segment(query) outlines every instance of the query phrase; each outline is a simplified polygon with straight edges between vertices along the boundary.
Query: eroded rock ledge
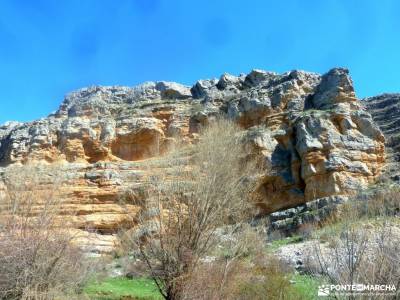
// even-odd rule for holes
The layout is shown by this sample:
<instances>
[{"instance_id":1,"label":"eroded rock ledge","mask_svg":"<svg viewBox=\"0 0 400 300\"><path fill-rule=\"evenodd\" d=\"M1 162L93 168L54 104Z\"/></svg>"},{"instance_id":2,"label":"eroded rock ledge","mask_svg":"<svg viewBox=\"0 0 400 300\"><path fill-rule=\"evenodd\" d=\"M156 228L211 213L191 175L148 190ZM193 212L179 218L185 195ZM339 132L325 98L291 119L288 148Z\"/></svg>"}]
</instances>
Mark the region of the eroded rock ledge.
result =
<instances>
[{"instance_id":1,"label":"eroded rock ledge","mask_svg":"<svg viewBox=\"0 0 400 300\"><path fill-rule=\"evenodd\" d=\"M347 195L375 181L380 174L385 160L383 135L355 95L352 82L346 69L336 68L323 75L299 71L295 71L279 74L258 70L237 77L225 73L219 79L201 80L190 87L168 82L149 82L133 88L125 87L89 87L69 94L56 112L43 119L28 123L11 122L0 127L0 163L5 174L7 169L23 164L38 162L40 168L57 165L63 174L56 179L62 182L63 195L70 202L61 218L68 219L68 210L78 209L80 215L71 217L79 230L87 225L103 234L114 234L121 223L133 222L118 205L118 196L126 187L139 186L152 171L141 167L149 160L157 160L178 138L190 143L201 126L211 122L216 115L222 114L238 122L247 133L247 145L250 150L261 156L265 173L259 190L263 197L257 205L264 214L296 206L319 198L340 195Z\"/></svg>"},{"instance_id":2,"label":"eroded rock ledge","mask_svg":"<svg viewBox=\"0 0 400 300\"><path fill-rule=\"evenodd\" d=\"M400 182L400 172L399 168L400 160L400 93L395 94L384 94L364 99L362 102L365 106L368 112L372 115L373 119L385 136L386 142L387 165L385 169L386 175L397 182Z\"/></svg>"}]
</instances>

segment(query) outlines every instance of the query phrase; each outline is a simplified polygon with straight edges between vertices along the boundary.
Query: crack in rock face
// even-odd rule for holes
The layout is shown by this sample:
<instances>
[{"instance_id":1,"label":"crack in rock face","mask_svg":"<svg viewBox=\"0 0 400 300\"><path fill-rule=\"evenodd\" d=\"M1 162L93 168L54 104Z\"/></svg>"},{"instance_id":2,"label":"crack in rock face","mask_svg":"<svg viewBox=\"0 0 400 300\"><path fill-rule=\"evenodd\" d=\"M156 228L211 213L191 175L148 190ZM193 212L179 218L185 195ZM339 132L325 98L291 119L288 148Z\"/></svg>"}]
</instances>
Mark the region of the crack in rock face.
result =
<instances>
[{"instance_id":1,"label":"crack in rock face","mask_svg":"<svg viewBox=\"0 0 400 300\"><path fill-rule=\"evenodd\" d=\"M341 195L349 195L376 181L382 170L385 162L384 136L374 122L369 113L355 95L352 81L347 69L335 68L323 75L301 71L293 71L281 74L259 70L237 76L224 74L218 79L200 80L190 87L171 82L148 82L136 87L88 87L67 95L57 111L45 118L27 123L10 122L0 126L0 165L5 174L11 169L21 165L35 163L43 169L56 165L61 175L57 175L57 180L62 182L62 195L70 204L82 212L79 216L69 216L67 209L62 218L74 220L78 229L89 223L92 228L108 234L113 233L120 223L128 223L126 213L117 208L118 197L123 190L134 185L140 187L152 171L143 168L143 161L156 159L178 142L191 143L196 141L199 129L222 115L238 123L245 132L245 147L260 159L263 170L262 180L258 190L261 196L257 206L265 214L293 207L320 198ZM112 176L86 176L84 174L109 171ZM138 208L132 204L132 212Z\"/></svg>"}]
</instances>

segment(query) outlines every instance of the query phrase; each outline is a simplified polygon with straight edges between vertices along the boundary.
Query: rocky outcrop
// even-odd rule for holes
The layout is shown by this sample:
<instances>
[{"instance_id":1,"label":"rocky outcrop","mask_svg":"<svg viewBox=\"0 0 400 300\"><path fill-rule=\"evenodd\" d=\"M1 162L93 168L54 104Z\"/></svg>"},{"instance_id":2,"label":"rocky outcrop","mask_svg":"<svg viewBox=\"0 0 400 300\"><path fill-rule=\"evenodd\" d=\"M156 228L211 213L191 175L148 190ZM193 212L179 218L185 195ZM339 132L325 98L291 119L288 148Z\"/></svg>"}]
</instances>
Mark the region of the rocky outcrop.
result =
<instances>
[{"instance_id":1,"label":"rocky outcrop","mask_svg":"<svg viewBox=\"0 0 400 300\"><path fill-rule=\"evenodd\" d=\"M264 179L258 189L262 199L256 204L264 214L296 206L319 198L350 194L376 180L384 163L384 136L374 124L370 115L356 98L352 82L346 69L336 68L323 75L299 71L278 74L255 69L246 75L236 76L225 74L218 79L197 81L192 88L175 83L165 82L149 82L133 88L125 87L89 87L69 94L56 112L41 120L23 124L12 122L0 127L0 160L4 175L8 169L33 162L45 169L55 165L62 175L57 175L63 197L67 200L62 218L70 218L77 228L83 230L87 228L104 235L114 235L121 225L134 225L136 221L132 216L139 207L134 203L129 208L130 214L118 204L118 199L125 189L132 186L140 188L152 171L148 164L160 169L159 159L165 151L179 139L190 143L195 140L200 127L209 123L219 115L223 115L237 122L246 132L246 147L261 159ZM78 214L67 213L78 210Z\"/></svg>"},{"instance_id":2,"label":"rocky outcrop","mask_svg":"<svg viewBox=\"0 0 400 300\"><path fill-rule=\"evenodd\" d=\"M386 170L390 177L396 181L400 181L400 173L399 169L400 157L400 94L383 94L381 95L364 99L363 103L368 111L372 116L375 122L386 137L387 160L387 166Z\"/></svg>"},{"instance_id":3,"label":"rocky outcrop","mask_svg":"<svg viewBox=\"0 0 400 300\"><path fill-rule=\"evenodd\" d=\"M338 210L342 204L348 201L347 196L331 196L310 201L295 207L275 212L270 214L267 219L269 226L269 234L274 235L278 233L284 236L289 236L297 232L308 225L313 226L320 224L332 217Z\"/></svg>"}]
</instances>

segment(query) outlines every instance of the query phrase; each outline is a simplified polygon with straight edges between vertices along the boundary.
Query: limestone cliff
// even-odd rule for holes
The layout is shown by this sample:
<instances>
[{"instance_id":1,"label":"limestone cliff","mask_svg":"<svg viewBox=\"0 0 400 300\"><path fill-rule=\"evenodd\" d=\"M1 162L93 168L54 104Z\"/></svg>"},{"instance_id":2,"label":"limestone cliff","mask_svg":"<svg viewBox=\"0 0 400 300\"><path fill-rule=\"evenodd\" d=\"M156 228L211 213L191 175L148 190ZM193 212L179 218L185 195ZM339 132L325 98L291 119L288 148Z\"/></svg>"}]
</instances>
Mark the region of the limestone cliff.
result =
<instances>
[{"instance_id":1,"label":"limestone cliff","mask_svg":"<svg viewBox=\"0 0 400 300\"><path fill-rule=\"evenodd\" d=\"M400 94L383 94L381 95L364 99L363 103L372 116L375 122L384 134L386 139L387 159L387 168L384 169L391 178L399 182L400 178L399 164L400 162Z\"/></svg>"},{"instance_id":2,"label":"limestone cliff","mask_svg":"<svg viewBox=\"0 0 400 300\"><path fill-rule=\"evenodd\" d=\"M199 128L221 114L239 123L246 132L249 149L262 157L265 173L259 191L263 197L258 206L264 214L298 205L318 198L349 194L375 181L380 174L384 163L384 138L381 132L374 124L370 115L356 98L352 82L346 69L336 68L323 75L299 71L295 71L279 74L254 69L248 75L233 76L225 73L219 79L201 80L191 87L169 82L149 82L133 88L125 87L89 87L69 94L56 112L43 119L28 123L10 122L0 128L0 163L2 167L0 174L3 178L7 176L7 170L32 162L38 163L37 168L45 169L56 165L61 175L54 176L60 183L65 210L60 219L71 220L77 229L91 228L98 233L86 233L102 240L96 246L98 251L106 251L114 241L114 235L121 224L132 224L136 222L118 203L118 198L123 190L132 186L140 187L153 170L142 167L151 161L156 167L158 158L179 138L189 143L194 139ZM139 207L130 204L128 210L135 212ZM51 188L47 181L42 184L42 189ZM72 216L71 211L79 211Z\"/></svg>"}]
</instances>

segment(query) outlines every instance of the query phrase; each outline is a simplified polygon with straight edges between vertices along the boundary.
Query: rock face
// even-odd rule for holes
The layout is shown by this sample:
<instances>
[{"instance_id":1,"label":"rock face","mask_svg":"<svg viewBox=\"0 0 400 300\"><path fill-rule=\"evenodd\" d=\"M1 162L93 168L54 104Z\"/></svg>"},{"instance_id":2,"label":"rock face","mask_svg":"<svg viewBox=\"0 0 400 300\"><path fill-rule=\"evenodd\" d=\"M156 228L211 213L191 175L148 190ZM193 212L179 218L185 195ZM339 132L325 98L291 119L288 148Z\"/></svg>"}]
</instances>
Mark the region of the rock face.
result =
<instances>
[{"instance_id":1,"label":"rock face","mask_svg":"<svg viewBox=\"0 0 400 300\"><path fill-rule=\"evenodd\" d=\"M387 159L387 168L386 170L391 178L397 181L400 181L400 173L399 169L400 157L400 94L383 94L381 95L364 99L363 103L372 116L375 122L384 134L386 139Z\"/></svg>"},{"instance_id":2,"label":"rock face","mask_svg":"<svg viewBox=\"0 0 400 300\"><path fill-rule=\"evenodd\" d=\"M149 82L133 88L123 87L89 87L69 94L55 113L41 120L23 124L11 122L0 127L0 163L5 177L8 169L36 161L40 167L45 169L55 165L62 175L57 177L68 205L78 210L79 214L68 216L67 208L62 217L73 219L76 228L84 230L87 226L108 237L116 233L119 225L135 223L118 203L118 198L127 187L139 187L151 173L151 168L145 168L150 164L157 165L157 160L178 138L190 143L195 137L200 127L209 123L218 115L223 115L239 123L246 132L248 149L262 158L265 174L259 189L262 199L257 205L264 214L296 206L319 198L350 194L360 188L374 182L379 175L384 163L384 137L360 102L356 99L352 82L346 69L336 68L323 75L299 71L295 71L279 74L258 70L237 77L227 74L222 75L220 79L200 80L192 88L171 82ZM132 204L128 209L134 212L140 208Z\"/></svg>"}]
</instances>

